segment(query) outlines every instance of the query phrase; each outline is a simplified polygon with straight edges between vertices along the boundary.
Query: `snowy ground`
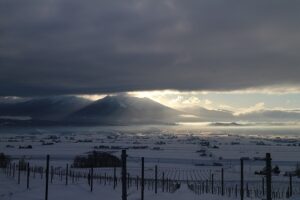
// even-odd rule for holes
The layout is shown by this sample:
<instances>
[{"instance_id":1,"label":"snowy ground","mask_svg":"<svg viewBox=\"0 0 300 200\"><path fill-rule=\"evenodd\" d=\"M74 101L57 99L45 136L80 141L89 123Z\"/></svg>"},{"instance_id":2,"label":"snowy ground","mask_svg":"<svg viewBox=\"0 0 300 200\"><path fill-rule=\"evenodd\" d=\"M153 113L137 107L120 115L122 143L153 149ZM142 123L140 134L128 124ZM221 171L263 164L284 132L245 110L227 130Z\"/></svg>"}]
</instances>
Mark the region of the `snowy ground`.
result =
<instances>
[{"instance_id":1,"label":"snowy ground","mask_svg":"<svg viewBox=\"0 0 300 200\"><path fill-rule=\"evenodd\" d=\"M253 134L249 137L242 134L230 134L224 131L208 132L180 129L181 130L148 128L139 130L130 130L126 129L98 131L70 130L61 133L51 129L40 129L36 132L14 132L0 133L0 151L16 159L24 157L32 165L45 166L45 158L47 153L51 156L50 166L65 168L66 164L71 164L75 155L83 155L92 150L107 151L117 156L121 155L121 149L127 149L128 159L128 172L132 178L140 175L140 158L145 156L145 177L149 179L154 177L154 166L158 165L158 177L161 178L163 172L166 178L181 181L181 187L173 193L159 191L156 195L152 189L145 189L145 199L227 199L216 195L204 194L198 195L189 189L186 181L200 181L211 180L211 175L214 174L214 181L219 185L221 174L221 168L224 168L225 183L228 187L239 184L240 174L240 157L250 159L245 164L245 180L251 187L256 188L260 187L262 177L253 174L257 170L261 170L266 162L254 160L265 156L267 152L271 153L273 165L278 165L282 173L278 176L273 176L273 184L274 190L283 191L287 190L289 178L283 175L284 172L294 170L300 156L300 138L288 135L276 136ZM111 185L96 184L93 192L89 192L89 187L86 181L71 183L66 187L63 182L59 181L49 185L49 199L98 199L103 196L107 199L121 199L121 186L119 184L115 191ZM32 179L30 189L26 190L26 183L17 184L16 178L8 177L0 172L0 199L44 199L44 180ZM128 193L128 199L140 199L140 192L131 187ZM112 175L114 169L95 169L95 173ZM293 181L294 187L299 188L300 184L298 178L294 177ZM32 149L20 149L20 147L32 145ZM119 177L121 169L116 169ZM299 192L296 188L295 193Z\"/></svg>"},{"instance_id":2,"label":"snowy ground","mask_svg":"<svg viewBox=\"0 0 300 200\"><path fill-rule=\"evenodd\" d=\"M49 194L48 198L58 200L74 200L87 199L91 200L106 199L112 200L116 199L121 199L121 189L119 185L114 191L113 186L109 185L105 186L96 184L92 193L87 184L71 184L67 186L62 183L56 183L54 184L50 184L49 189ZM2 174L0 176L0 200L15 200L19 199L26 200L40 200L44 199L45 186L41 180L36 180L32 181L30 189L26 190L26 183L24 182L19 185L17 184L16 180L7 177ZM182 200L187 199L191 200L198 199L202 199L219 200L217 199L228 200L232 198L221 197L216 195L202 195L200 196L195 194L188 189L187 185L183 184L178 190L173 193L164 193L160 191L156 195L153 191L145 190L145 199L158 200ZM139 191L133 189L128 191L128 200L136 200L140 199L140 191Z\"/></svg>"}]
</instances>

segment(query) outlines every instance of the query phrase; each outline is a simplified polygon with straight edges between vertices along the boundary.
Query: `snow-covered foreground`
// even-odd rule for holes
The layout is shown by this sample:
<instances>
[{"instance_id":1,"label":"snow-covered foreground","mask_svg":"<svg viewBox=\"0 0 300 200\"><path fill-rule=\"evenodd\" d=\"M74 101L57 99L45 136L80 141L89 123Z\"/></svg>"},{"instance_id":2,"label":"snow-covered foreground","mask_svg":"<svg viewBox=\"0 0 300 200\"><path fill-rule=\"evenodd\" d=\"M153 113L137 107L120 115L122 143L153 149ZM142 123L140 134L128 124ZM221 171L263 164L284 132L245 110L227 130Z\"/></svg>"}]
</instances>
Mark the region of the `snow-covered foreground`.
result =
<instances>
[{"instance_id":1,"label":"snow-covered foreground","mask_svg":"<svg viewBox=\"0 0 300 200\"><path fill-rule=\"evenodd\" d=\"M65 183L59 182L54 182L49 185L49 194L48 198L58 200L78 200L87 199L91 200L95 199L105 199L114 200L121 199L121 187L117 186L114 190L110 184L106 185L107 186L95 184L93 192L91 192L88 184L80 183L72 184L65 185ZM29 189L26 188L26 181L21 181L21 183L17 185L17 180L11 177L7 177L2 172L0 175L0 200L41 200L45 198L45 185L44 180L38 178L34 179L31 179L30 185L31 185ZM158 200L187 200L201 199L214 200L225 200L234 199L236 198L222 197L215 195L205 194L201 195L197 195L189 190L186 184L183 184L180 188L173 193L158 191L157 195L153 191L145 190L145 199ZM140 199L140 191L133 189L129 189L128 196L128 200L136 200ZM295 196L289 199L294 200L299 199L300 196ZM254 199L252 198L245 198L245 200L250 199Z\"/></svg>"},{"instance_id":2,"label":"snow-covered foreground","mask_svg":"<svg viewBox=\"0 0 300 200\"><path fill-rule=\"evenodd\" d=\"M108 185L104 186L95 184L93 192L91 192L87 184L79 183L81 184L70 184L66 186L64 183L55 183L49 185L49 194L48 198L55 200L78 200L87 199L91 200L95 199L99 199L116 200L121 199L121 187L119 186L114 190L112 186ZM39 179L32 180L31 184L32 186L28 189L26 189L26 183L24 180L19 186L16 180L7 177L2 174L0 176L0 200L40 200L44 199L45 193L45 186L43 181ZM186 184L183 184L180 188L173 193L162 192L160 191L156 194L152 191L145 190L145 199L154 200L187 200L202 199L217 200L219 199L226 200L233 199L231 198L222 197L215 195L209 195L205 194L200 196L195 194L189 190ZM128 200L136 200L140 199L140 192L134 189L130 189L128 193Z\"/></svg>"},{"instance_id":3,"label":"snow-covered foreground","mask_svg":"<svg viewBox=\"0 0 300 200\"><path fill-rule=\"evenodd\" d=\"M226 131L206 132L196 130L165 128L147 128L131 130L125 127L118 130L104 129L100 128L89 131L85 129L73 129L66 131L57 131L57 129L45 129L27 132L1 132L0 139L0 151L12 157L16 164L18 159L23 158L33 166L45 166L46 153L50 155L50 165L64 172L66 164L71 165L75 155L85 155L93 150L108 152L119 157L122 149L126 149L128 156L128 172L132 179L141 175L141 157L145 157L145 178L149 180L154 179L154 167L158 166L158 176L159 182L158 193L154 194L153 181L145 185L145 199L211 199L215 200L239 199L240 163L240 157L245 159L244 175L245 179L245 191L247 186L253 200L258 194L254 193L261 193L262 187L262 176L253 173L262 170L265 165L265 161L261 160L267 152L271 153L273 166L278 165L281 171L279 175L273 177L273 190L281 199L285 199L289 186L289 177L284 176L285 172L294 171L300 155L300 137L286 135L278 136L252 134L247 136L243 134L231 134ZM114 190L111 181L105 184L96 179L92 193L86 179L72 181L71 176L68 186L57 176L49 186L49 199L70 199L74 200L81 199L121 199L121 186L120 182ZM26 174L21 173L21 185L17 184L17 177L9 177L0 172L0 200L11 199L19 200L44 199L45 185L45 178L33 178L33 174L30 175L30 188L26 190ZM162 191L161 182L163 176L167 179L180 183L179 189L170 191ZM128 199L140 199L140 189L133 184L128 190ZM94 173L112 177L113 168L97 168ZM299 194L300 183L297 177L292 177L294 199L298 199L295 195ZM222 167L224 171L224 177L226 194L224 198L220 194L221 171ZM212 195L210 191L204 192L206 186L210 188L213 179L216 193ZM198 193L190 189L192 184L198 188ZM120 178L121 170L117 168L117 177ZM70 169L74 171L82 171L88 173L88 170Z\"/></svg>"}]
</instances>

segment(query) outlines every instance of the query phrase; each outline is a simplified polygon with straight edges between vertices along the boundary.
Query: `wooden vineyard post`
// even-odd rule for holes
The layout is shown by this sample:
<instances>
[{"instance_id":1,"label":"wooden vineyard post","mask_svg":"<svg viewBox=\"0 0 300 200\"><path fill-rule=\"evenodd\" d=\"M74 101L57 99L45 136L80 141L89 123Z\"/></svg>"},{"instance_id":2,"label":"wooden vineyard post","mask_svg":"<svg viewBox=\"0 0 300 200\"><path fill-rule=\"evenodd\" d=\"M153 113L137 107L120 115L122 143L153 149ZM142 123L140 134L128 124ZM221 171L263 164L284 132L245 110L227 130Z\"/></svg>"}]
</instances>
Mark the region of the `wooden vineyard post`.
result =
<instances>
[{"instance_id":1,"label":"wooden vineyard post","mask_svg":"<svg viewBox=\"0 0 300 200\"><path fill-rule=\"evenodd\" d=\"M156 164L155 167L155 194L157 194L157 180L158 182L157 178L157 175L158 169Z\"/></svg>"},{"instance_id":2,"label":"wooden vineyard post","mask_svg":"<svg viewBox=\"0 0 300 200\"><path fill-rule=\"evenodd\" d=\"M211 177L211 193L214 194L214 175L212 172Z\"/></svg>"},{"instance_id":3,"label":"wooden vineyard post","mask_svg":"<svg viewBox=\"0 0 300 200\"><path fill-rule=\"evenodd\" d=\"M290 188L289 193L289 197L291 197L293 192L292 179L292 174L290 174L289 179L289 190Z\"/></svg>"},{"instance_id":4,"label":"wooden vineyard post","mask_svg":"<svg viewBox=\"0 0 300 200\"><path fill-rule=\"evenodd\" d=\"M130 186L130 175L131 174L127 173L127 186L128 190Z\"/></svg>"},{"instance_id":5,"label":"wooden vineyard post","mask_svg":"<svg viewBox=\"0 0 300 200\"><path fill-rule=\"evenodd\" d=\"M90 187L91 193L93 190L93 174L94 176L93 171L93 167L92 165L90 172Z\"/></svg>"},{"instance_id":6,"label":"wooden vineyard post","mask_svg":"<svg viewBox=\"0 0 300 200\"><path fill-rule=\"evenodd\" d=\"M165 175L163 171L162 178L162 192L164 192L165 180Z\"/></svg>"},{"instance_id":7,"label":"wooden vineyard post","mask_svg":"<svg viewBox=\"0 0 300 200\"><path fill-rule=\"evenodd\" d=\"M65 180L65 185L68 185L68 164L66 164L66 172L65 177L66 175Z\"/></svg>"},{"instance_id":8,"label":"wooden vineyard post","mask_svg":"<svg viewBox=\"0 0 300 200\"><path fill-rule=\"evenodd\" d=\"M271 159L272 161L270 153L266 153L266 188L267 196L267 200L272 200L272 195L271 197L272 192L271 183L272 180L271 179L272 174L271 174L272 172Z\"/></svg>"},{"instance_id":9,"label":"wooden vineyard post","mask_svg":"<svg viewBox=\"0 0 300 200\"><path fill-rule=\"evenodd\" d=\"M141 168L141 200L144 200L144 157L141 158L142 163Z\"/></svg>"},{"instance_id":10,"label":"wooden vineyard post","mask_svg":"<svg viewBox=\"0 0 300 200\"><path fill-rule=\"evenodd\" d=\"M116 180L117 182L116 175L116 167L114 167L114 176L113 180L114 178L113 183L113 187L115 190L116 186Z\"/></svg>"},{"instance_id":11,"label":"wooden vineyard post","mask_svg":"<svg viewBox=\"0 0 300 200\"><path fill-rule=\"evenodd\" d=\"M222 168L221 171L221 195L224 196L224 168Z\"/></svg>"},{"instance_id":12,"label":"wooden vineyard post","mask_svg":"<svg viewBox=\"0 0 300 200\"><path fill-rule=\"evenodd\" d=\"M51 166L51 170L50 174L51 176L50 181L51 185L53 182L54 170L53 166Z\"/></svg>"},{"instance_id":13,"label":"wooden vineyard post","mask_svg":"<svg viewBox=\"0 0 300 200\"><path fill-rule=\"evenodd\" d=\"M27 189L29 189L29 185L30 171L30 165L28 161L27 166Z\"/></svg>"},{"instance_id":14,"label":"wooden vineyard post","mask_svg":"<svg viewBox=\"0 0 300 200\"><path fill-rule=\"evenodd\" d=\"M21 166L20 167L21 161L19 159L18 170L18 184L20 184L20 178Z\"/></svg>"},{"instance_id":15,"label":"wooden vineyard post","mask_svg":"<svg viewBox=\"0 0 300 200\"><path fill-rule=\"evenodd\" d=\"M45 200L48 200L48 187L49 179L48 181L49 177L49 163L50 157L51 156L47 155L46 166L46 181L45 196Z\"/></svg>"},{"instance_id":16,"label":"wooden vineyard post","mask_svg":"<svg viewBox=\"0 0 300 200\"><path fill-rule=\"evenodd\" d=\"M13 163L13 177L15 177L15 163Z\"/></svg>"},{"instance_id":17,"label":"wooden vineyard post","mask_svg":"<svg viewBox=\"0 0 300 200\"><path fill-rule=\"evenodd\" d=\"M262 193L264 197L265 193L265 182L264 184L265 180L264 182L264 176L262 179Z\"/></svg>"},{"instance_id":18,"label":"wooden vineyard post","mask_svg":"<svg viewBox=\"0 0 300 200\"><path fill-rule=\"evenodd\" d=\"M122 156L121 154L122 164L122 200L127 200L127 182L126 178L127 174L126 163L127 156L126 154L126 150L122 150Z\"/></svg>"},{"instance_id":19,"label":"wooden vineyard post","mask_svg":"<svg viewBox=\"0 0 300 200\"><path fill-rule=\"evenodd\" d=\"M6 168L6 174L9 178L11 176L12 168L11 163L10 163L6 166L5 170Z\"/></svg>"},{"instance_id":20,"label":"wooden vineyard post","mask_svg":"<svg viewBox=\"0 0 300 200\"><path fill-rule=\"evenodd\" d=\"M240 196L241 198L239 199L243 200L244 198L244 162L243 158L240 159L241 165L241 173L240 171L241 175L240 190Z\"/></svg>"},{"instance_id":21,"label":"wooden vineyard post","mask_svg":"<svg viewBox=\"0 0 300 200\"><path fill-rule=\"evenodd\" d=\"M8 167L7 165L8 174L6 175L11 176L12 168L11 163L9 163Z\"/></svg>"}]
</instances>

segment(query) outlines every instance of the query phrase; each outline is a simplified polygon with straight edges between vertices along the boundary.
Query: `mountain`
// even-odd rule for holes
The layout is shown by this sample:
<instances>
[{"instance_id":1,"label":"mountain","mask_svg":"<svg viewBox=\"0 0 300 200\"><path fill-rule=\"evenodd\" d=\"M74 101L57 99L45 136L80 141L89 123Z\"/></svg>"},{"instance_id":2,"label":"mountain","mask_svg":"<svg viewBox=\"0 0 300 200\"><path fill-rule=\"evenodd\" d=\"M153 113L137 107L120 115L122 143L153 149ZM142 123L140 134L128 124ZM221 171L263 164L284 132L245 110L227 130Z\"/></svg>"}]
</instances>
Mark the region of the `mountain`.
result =
<instances>
[{"instance_id":1,"label":"mountain","mask_svg":"<svg viewBox=\"0 0 300 200\"><path fill-rule=\"evenodd\" d=\"M300 111L298 110L258 110L260 111L256 111L249 113L241 114L238 116L236 117L242 120L246 120L256 122L293 122L291 121L297 122L295 121L299 122L300 118Z\"/></svg>"},{"instance_id":2,"label":"mountain","mask_svg":"<svg viewBox=\"0 0 300 200\"><path fill-rule=\"evenodd\" d=\"M148 98L139 98L126 95L118 95L114 96L106 96L105 98L98 100L87 106L73 113L66 118L66 121L74 123L91 124L105 124L116 125L139 124L164 124L175 123L179 118L181 112L165 106L154 101Z\"/></svg>"},{"instance_id":3,"label":"mountain","mask_svg":"<svg viewBox=\"0 0 300 200\"><path fill-rule=\"evenodd\" d=\"M185 112L190 113L199 117L198 118L197 120L202 121L231 121L236 119L231 111L223 110L211 110L201 107L196 107L198 108L192 107L188 107L184 109Z\"/></svg>"},{"instance_id":4,"label":"mountain","mask_svg":"<svg viewBox=\"0 0 300 200\"><path fill-rule=\"evenodd\" d=\"M68 115L86 106L92 102L82 98L71 96L55 96L57 97L52 97L36 98L27 100L20 102L11 102L13 103L4 102L0 103L0 117L6 117L14 119L16 117L28 117L34 120L43 120L58 121L64 118Z\"/></svg>"},{"instance_id":5,"label":"mountain","mask_svg":"<svg viewBox=\"0 0 300 200\"><path fill-rule=\"evenodd\" d=\"M224 122L226 123L222 122L216 122L208 124L211 126L219 126L224 127L229 126L233 127L234 126L242 126L244 125L236 122ZM246 125L248 125L247 123Z\"/></svg>"},{"instance_id":6,"label":"mountain","mask_svg":"<svg viewBox=\"0 0 300 200\"><path fill-rule=\"evenodd\" d=\"M218 122L229 122L238 121L259 122L292 122L299 121L300 119L300 111L298 110L261 110L235 115L232 111L222 110L211 110L201 107L197 107L199 108L187 108L183 110L199 117L198 118L197 120L201 121Z\"/></svg>"},{"instance_id":7,"label":"mountain","mask_svg":"<svg viewBox=\"0 0 300 200\"><path fill-rule=\"evenodd\" d=\"M300 110L261 110L235 115L232 111L220 110L211 110L200 107L187 107L180 111L171 108L163 105L148 98L139 98L126 95L117 95L113 96L106 96L105 98L95 101L90 101L86 99L73 96L61 96L26 99L16 99L0 101L0 126L7 125L15 126L62 125L118 125L141 124L173 124L177 122L234 122L238 121L253 122L298 122L300 118ZM224 125L222 124L214 124L217 125Z\"/></svg>"}]
</instances>

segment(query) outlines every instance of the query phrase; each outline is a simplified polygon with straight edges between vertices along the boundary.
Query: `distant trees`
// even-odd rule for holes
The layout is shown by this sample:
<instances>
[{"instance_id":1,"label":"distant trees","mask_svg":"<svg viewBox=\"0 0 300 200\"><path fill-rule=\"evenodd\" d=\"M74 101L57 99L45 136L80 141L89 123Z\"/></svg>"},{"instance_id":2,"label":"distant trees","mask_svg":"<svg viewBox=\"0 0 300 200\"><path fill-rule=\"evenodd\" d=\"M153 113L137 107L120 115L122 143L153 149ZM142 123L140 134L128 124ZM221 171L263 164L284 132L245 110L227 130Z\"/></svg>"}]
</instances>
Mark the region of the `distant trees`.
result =
<instances>
[{"instance_id":1,"label":"distant trees","mask_svg":"<svg viewBox=\"0 0 300 200\"><path fill-rule=\"evenodd\" d=\"M280 170L279 166L278 165L274 165L276 166L272 169L272 174L275 175L279 175L281 171ZM258 175L266 175L266 167L264 167L263 170L259 171L255 171L255 174Z\"/></svg>"},{"instance_id":2,"label":"distant trees","mask_svg":"<svg viewBox=\"0 0 300 200\"><path fill-rule=\"evenodd\" d=\"M280 174L281 171L280 170L277 164L272 170L272 174L273 173L277 175Z\"/></svg>"},{"instance_id":3,"label":"distant trees","mask_svg":"<svg viewBox=\"0 0 300 200\"><path fill-rule=\"evenodd\" d=\"M81 168L100 167L120 167L121 165L121 160L117 157L106 152L92 151L86 156L76 156L73 161L72 167L77 168Z\"/></svg>"},{"instance_id":4,"label":"distant trees","mask_svg":"<svg viewBox=\"0 0 300 200\"><path fill-rule=\"evenodd\" d=\"M9 159L11 158L3 153L0 153L0 168L6 168L8 164L9 164L11 159Z\"/></svg>"}]
</instances>

